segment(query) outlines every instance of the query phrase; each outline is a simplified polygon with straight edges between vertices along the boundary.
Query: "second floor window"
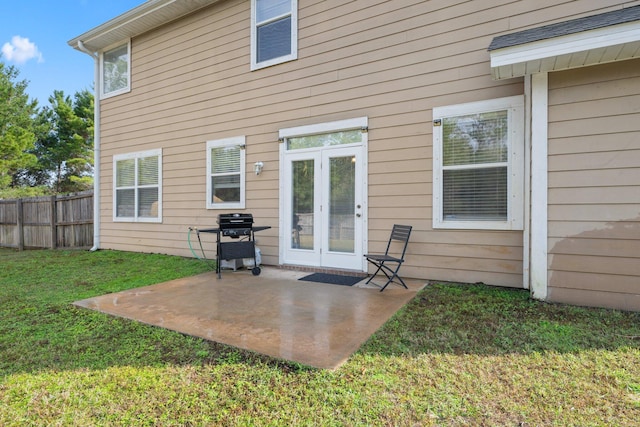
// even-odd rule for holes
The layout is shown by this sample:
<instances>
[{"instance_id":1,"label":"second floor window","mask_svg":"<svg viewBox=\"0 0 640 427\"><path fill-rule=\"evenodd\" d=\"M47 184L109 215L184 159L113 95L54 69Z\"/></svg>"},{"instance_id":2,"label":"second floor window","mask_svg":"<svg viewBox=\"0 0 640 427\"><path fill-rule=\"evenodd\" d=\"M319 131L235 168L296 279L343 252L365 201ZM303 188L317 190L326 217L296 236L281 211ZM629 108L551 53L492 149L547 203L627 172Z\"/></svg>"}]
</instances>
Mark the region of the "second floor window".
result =
<instances>
[{"instance_id":1,"label":"second floor window","mask_svg":"<svg viewBox=\"0 0 640 427\"><path fill-rule=\"evenodd\" d=\"M251 63L251 69L258 69L297 58L297 0L252 0Z\"/></svg>"},{"instance_id":2,"label":"second floor window","mask_svg":"<svg viewBox=\"0 0 640 427\"><path fill-rule=\"evenodd\" d=\"M130 42L126 42L102 53L101 58L101 97L107 97L130 91Z\"/></svg>"}]
</instances>

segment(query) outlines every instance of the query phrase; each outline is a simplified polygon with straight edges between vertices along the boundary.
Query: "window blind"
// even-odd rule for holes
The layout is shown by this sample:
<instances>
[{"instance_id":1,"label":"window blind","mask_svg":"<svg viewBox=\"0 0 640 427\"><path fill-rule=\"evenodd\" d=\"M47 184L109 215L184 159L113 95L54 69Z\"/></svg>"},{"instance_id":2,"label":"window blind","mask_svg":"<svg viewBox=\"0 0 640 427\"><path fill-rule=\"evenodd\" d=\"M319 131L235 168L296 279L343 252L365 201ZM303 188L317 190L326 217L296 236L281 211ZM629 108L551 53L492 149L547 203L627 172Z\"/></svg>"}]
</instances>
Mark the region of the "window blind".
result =
<instances>
[{"instance_id":1,"label":"window blind","mask_svg":"<svg viewBox=\"0 0 640 427\"><path fill-rule=\"evenodd\" d=\"M138 185L142 186L147 185L157 185L158 183L159 172L158 167L158 156L153 156L151 157L144 157L139 159L138 172Z\"/></svg>"},{"instance_id":2,"label":"window blind","mask_svg":"<svg viewBox=\"0 0 640 427\"><path fill-rule=\"evenodd\" d=\"M128 159L126 160L121 160L117 162L116 173L116 187L130 187L135 185L135 159Z\"/></svg>"},{"instance_id":3,"label":"window blind","mask_svg":"<svg viewBox=\"0 0 640 427\"><path fill-rule=\"evenodd\" d=\"M506 220L508 213L508 110L502 110L483 113L443 118L443 177L443 201L442 212L444 220Z\"/></svg>"},{"instance_id":4,"label":"window blind","mask_svg":"<svg viewBox=\"0 0 640 427\"><path fill-rule=\"evenodd\" d=\"M211 155L212 163L211 168L212 174L220 174L239 173L240 169L240 147L236 146L228 146L224 147L211 148Z\"/></svg>"},{"instance_id":5,"label":"window blind","mask_svg":"<svg viewBox=\"0 0 640 427\"><path fill-rule=\"evenodd\" d=\"M257 61L261 62L291 54L291 18L290 16L257 27Z\"/></svg>"}]
</instances>

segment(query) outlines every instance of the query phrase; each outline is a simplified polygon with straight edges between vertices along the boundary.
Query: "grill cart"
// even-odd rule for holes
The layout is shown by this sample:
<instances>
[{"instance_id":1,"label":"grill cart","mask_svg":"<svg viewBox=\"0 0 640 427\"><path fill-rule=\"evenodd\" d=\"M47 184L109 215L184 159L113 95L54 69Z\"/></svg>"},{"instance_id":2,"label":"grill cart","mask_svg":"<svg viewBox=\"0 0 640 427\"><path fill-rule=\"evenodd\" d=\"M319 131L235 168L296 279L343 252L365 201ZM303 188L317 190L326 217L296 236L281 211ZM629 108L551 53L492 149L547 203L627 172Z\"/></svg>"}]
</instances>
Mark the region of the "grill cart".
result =
<instances>
[{"instance_id":1,"label":"grill cart","mask_svg":"<svg viewBox=\"0 0 640 427\"><path fill-rule=\"evenodd\" d=\"M257 263L255 245L255 232L265 230L271 228L268 226L253 226L253 216L249 213L232 213L228 214L219 214L217 220L218 228L206 229L201 229L199 232L216 233L217 253L216 271L219 279L221 276L221 260L230 260L250 258L254 260L254 266L251 271L253 275L259 275L261 270ZM224 237L232 240L223 241Z\"/></svg>"}]
</instances>

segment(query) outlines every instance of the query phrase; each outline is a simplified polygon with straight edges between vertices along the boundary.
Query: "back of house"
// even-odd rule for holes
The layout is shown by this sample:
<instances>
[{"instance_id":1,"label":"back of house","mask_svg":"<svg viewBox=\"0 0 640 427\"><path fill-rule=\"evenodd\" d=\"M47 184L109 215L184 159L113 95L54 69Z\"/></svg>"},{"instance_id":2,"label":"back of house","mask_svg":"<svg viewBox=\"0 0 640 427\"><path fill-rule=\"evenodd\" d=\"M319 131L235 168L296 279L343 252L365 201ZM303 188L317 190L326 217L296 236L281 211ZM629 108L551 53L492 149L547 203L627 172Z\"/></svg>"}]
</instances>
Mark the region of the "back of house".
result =
<instances>
[{"instance_id":1,"label":"back of house","mask_svg":"<svg viewBox=\"0 0 640 427\"><path fill-rule=\"evenodd\" d=\"M413 229L401 275L429 280L468 282L529 289L536 299L640 311L640 1L603 0L540 1L358 0L151 0L69 41L69 45L94 57L96 66L96 246L101 248L192 256L187 240L189 227L213 228L220 213L252 213L256 225L271 227L256 234L263 264L310 269L367 272L365 253L384 251L393 224L411 224ZM205 253L215 255L215 235L202 235Z\"/></svg>"}]
</instances>

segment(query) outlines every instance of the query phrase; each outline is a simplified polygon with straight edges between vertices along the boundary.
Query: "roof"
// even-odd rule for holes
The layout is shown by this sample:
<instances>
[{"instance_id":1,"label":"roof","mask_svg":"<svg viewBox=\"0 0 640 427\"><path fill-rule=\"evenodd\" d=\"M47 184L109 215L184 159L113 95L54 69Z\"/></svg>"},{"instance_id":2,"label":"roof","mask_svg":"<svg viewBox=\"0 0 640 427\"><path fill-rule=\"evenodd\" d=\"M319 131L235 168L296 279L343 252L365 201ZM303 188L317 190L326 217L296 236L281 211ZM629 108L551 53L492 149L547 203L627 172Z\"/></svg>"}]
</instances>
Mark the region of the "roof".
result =
<instances>
[{"instance_id":1,"label":"roof","mask_svg":"<svg viewBox=\"0 0 640 427\"><path fill-rule=\"evenodd\" d=\"M640 57L640 6L635 6L562 22L495 37L488 48L491 58L492 75L496 79L504 79L523 76L527 74L563 70L635 58Z\"/></svg>"},{"instance_id":2,"label":"roof","mask_svg":"<svg viewBox=\"0 0 640 427\"><path fill-rule=\"evenodd\" d=\"M149 0L135 8L68 41L69 45L78 50L82 50L79 45L80 43L91 52L98 52L115 44L139 35L190 14L202 8L215 3L220 0Z\"/></svg>"},{"instance_id":3,"label":"roof","mask_svg":"<svg viewBox=\"0 0 640 427\"><path fill-rule=\"evenodd\" d=\"M640 6L635 6L614 11L553 24L530 29L510 34L495 37L492 41L488 49L489 51L533 42L587 31L640 20Z\"/></svg>"}]
</instances>

